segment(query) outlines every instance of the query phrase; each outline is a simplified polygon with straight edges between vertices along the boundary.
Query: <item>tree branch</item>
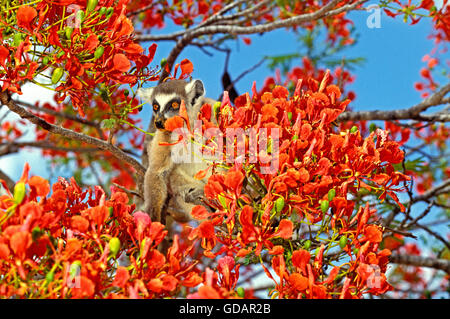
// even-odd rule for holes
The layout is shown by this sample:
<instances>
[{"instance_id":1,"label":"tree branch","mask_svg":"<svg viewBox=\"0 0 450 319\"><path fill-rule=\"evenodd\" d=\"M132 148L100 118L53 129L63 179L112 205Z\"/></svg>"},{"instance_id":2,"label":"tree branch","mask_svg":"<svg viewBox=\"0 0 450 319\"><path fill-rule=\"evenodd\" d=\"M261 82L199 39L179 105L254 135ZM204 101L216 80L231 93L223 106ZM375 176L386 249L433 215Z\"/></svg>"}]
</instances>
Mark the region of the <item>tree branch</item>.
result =
<instances>
[{"instance_id":1,"label":"tree branch","mask_svg":"<svg viewBox=\"0 0 450 319\"><path fill-rule=\"evenodd\" d=\"M194 39L204 35L219 34L224 34L237 35L263 33L282 28L296 26L302 23L340 14L340 13L352 10L368 0L360 0L352 4L348 4L332 10L341 0L333 0L314 12L303 14L289 18L252 26L228 25L210 25L202 27L194 27L194 28L164 36L145 35L137 36L137 41L149 41L176 40L176 44L170 53L167 59L167 65L170 70L174 64L176 59L185 47ZM164 69L159 81L163 81L167 77L167 73Z\"/></svg>"},{"instance_id":2,"label":"tree branch","mask_svg":"<svg viewBox=\"0 0 450 319\"><path fill-rule=\"evenodd\" d=\"M331 10L334 7L341 1L339 0L333 0L328 3L315 12L303 14L294 17L267 23L251 26L223 25L204 26L206 27L188 29L183 31L179 31L165 35L142 35L135 37L139 41L151 41L174 40L180 37L187 39L192 39L203 35L212 34L217 34L222 33L236 35L264 33L277 29L295 26L305 22L308 22L327 17L337 15L341 13L353 10L368 0L360 0L352 4L348 4L338 8Z\"/></svg>"},{"instance_id":3,"label":"tree branch","mask_svg":"<svg viewBox=\"0 0 450 319\"><path fill-rule=\"evenodd\" d=\"M424 100L420 103L410 108L388 111L382 111L378 110L372 111L345 112L339 115L337 121L341 122L348 121L373 120L383 120L388 121L406 119L410 119L420 121L434 121L445 122L450 121L450 113L448 112L437 113L429 115L425 115L420 113L431 107L448 103L448 99L444 99L444 97L450 90L450 82L428 98Z\"/></svg>"},{"instance_id":4,"label":"tree branch","mask_svg":"<svg viewBox=\"0 0 450 319\"><path fill-rule=\"evenodd\" d=\"M423 267L433 268L445 271L448 274L450 274L450 260L441 259L412 255L408 255L392 254L389 258L390 262L392 263L408 265Z\"/></svg>"},{"instance_id":5,"label":"tree branch","mask_svg":"<svg viewBox=\"0 0 450 319\"><path fill-rule=\"evenodd\" d=\"M14 189L15 183L9 176L0 169L0 179L5 181L6 184L10 192L11 191Z\"/></svg>"},{"instance_id":6,"label":"tree branch","mask_svg":"<svg viewBox=\"0 0 450 319\"><path fill-rule=\"evenodd\" d=\"M61 127L47 122L41 118L33 114L17 104L12 100L5 91L0 94L0 102L8 107L12 111L17 114L22 118L27 120L36 125L54 134L89 144L99 148L100 149L108 151L118 159L128 164L134 168L137 174L139 182L142 180L145 173L145 168L136 160L117 147L105 141Z\"/></svg>"},{"instance_id":7,"label":"tree branch","mask_svg":"<svg viewBox=\"0 0 450 319\"><path fill-rule=\"evenodd\" d=\"M411 202L414 203L421 201L427 201L432 197L439 195L448 191L447 189L450 184L450 178L445 180L441 183L430 189L426 191L422 194L416 196L412 198Z\"/></svg>"},{"instance_id":8,"label":"tree branch","mask_svg":"<svg viewBox=\"0 0 450 319\"><path fill-rule=\"evenodd\" d=\"M56 145L51 142L46 140L42 141L36 141L14 142L0 143L0 157L6 155L18 152L22 148L29 147L59 151L65 152L86 153L92 153L99 152L104 150L97 147L87 147L77 146L69 147ZM130 150L122 149L122 151L130 155L135 156L139 155L135 154Z\"/></svg>"}]
</instances>

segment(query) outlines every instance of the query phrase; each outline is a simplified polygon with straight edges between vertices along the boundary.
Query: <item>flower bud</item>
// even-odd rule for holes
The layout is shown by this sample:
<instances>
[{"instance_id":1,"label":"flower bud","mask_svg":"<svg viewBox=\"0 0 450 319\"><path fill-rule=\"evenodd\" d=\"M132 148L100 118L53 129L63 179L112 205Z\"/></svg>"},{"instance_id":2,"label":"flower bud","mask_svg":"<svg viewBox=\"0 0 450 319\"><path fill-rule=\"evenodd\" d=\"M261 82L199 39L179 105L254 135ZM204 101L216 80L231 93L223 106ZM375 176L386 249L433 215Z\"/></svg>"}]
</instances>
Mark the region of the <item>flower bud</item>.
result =
<instances>
[{"instance_id":1,"label":"flower bud","mask_svg":"<svg viewBox=\"0 0 450 319\"><path fill-rule=\"evenodd\" d=\"M85 12L82 10L78 10L76 13L76 22L77 20L80 24L84 21L85 17Z\"/></svg>"},{"instance_id":2,"label":"flower bud","mask_svg":"<svg viewBox=\"0 0 450 319\"><path fill-rule=\"evenodd\" d=\"M285 201L283 197L279 197L275 202L275 211L278 213L280 213L283 209L285 205Z\"/></svg>"},{"instance_id":3,"label":"flower bud","mask_svg":"<svg viewBox=\"0 0 450 319\"><path fill-rule=\"evenodd\" d=\"M111 17L114 12L114 8L110 7L108 9L107 7L106 15L107 17Z\"/></svg>"},{"instance_id":4,"label":"flower bud","mask_svg":"<svg viewBox=\"0 0 450 319\"><path fill-rule=\"evenodd\" d=\"M336 194L336 193L335 189L330 189L328 192L328 201L332 201L334 198Z\"/></svg>"},{"instance_id":5,"label":"flower bud","mask_svg":"<svg viewBox=\"0 0 450 319\"><path fill-rule=\"evenodd\" d=\"M306 240L303 245L303 249L308 250L311 246L311 242L310 240Z\"/></svg>"},{"instance_id":6,"label":"flower bud","mask_svg":"<svg viewBox=\"0 0 450 319\"><path fill-rule=\"evenodd\" d=\"M166 58L162 58L160 64L160 65L162 69L167 63L167 59Z\"/></svg>"},{"instance_id":7,"label":"flower bud","mask_svg":"<svg viewBox=\"0 0 450 319\"><path fill-rule=\"evenodd\" d=\"M77 260L70 265L69 270L70 279L73 280L76 276L80 274L81 265L81 261Z\"/></svg>"},{"instance_id":8,"label":"flower bud","mask_svg":"<svg viewBox=\"0 0 450 319\"><path fill-rule=\"evenodd\" d=\"M324 214L325 213L328 211L329 206L329 202L328 200L324 200L322 201L321 202L321 210Z\"/></svg>"},{"instance_id":9,"label":"flower bud","mask_svg":"<svg viewBox=\"0 0 450 319\"><path fill-rule=\"evenodd\" d=\"M214 116L216 117L218 116L220 111L221 103L222 102L218 101L214 103L213 108Z\"/></svg>"},{"instance_id":10,"label":"flower bud","mask_svg":"<svg viewBox=\"0 0 450 319\"><path fill-rule=\"evenodd\" d=\"M110 252L114 258L120 249L121 243L120 244L120 239L116 237L112 237L109 242L109 246Z\"/></svg>"},{"instance_id":11,"label":"flower bud","mask_svg":"<svg viewBox=\"0 0 450 319\"><path fill-rule=\"evenodd\" d=\"M97 6L98 2L98 0L88 0L87 3L86 7L86 11L89 13L93 11L94 11Z\"/></svg>"},{"instance_id":12,"label":"flower bud","mask_svg":"<svg viewBox=\"0 0 450 319\"><path fill-rule=\"evenodd\" d=\"M292 121L292 112L288 112L287 114L289 121Z\"/></svg>"},{"instance_id":13,"label":"flower bud","mask_svg":"<svg viewBox=\"0 0 450 319\"><path fill-rule=\"evenodd\" d=\"M94 53L94 58L97 59L98 59L103 55L104 51L105 50L103 46L98 46Z\"/></svg>"},{"instance_id":14,"label":"flower bud","mask_svg":"<svg viewBox=\"0 0 450 319\"><path fill-rule=\"evenodd\" d=\"M240 287L239 286L236 290L237 293L239 297L244 298L245 296L245 292L244 288Z\"/></svg>"},{"instance_id":15,"label":"flower bud","mask_svg":"<svg viewBox=\"0 0 450 319\"><path fill-rule=\"evenodd\" d=\"M74 28L70 27L66 27L64 30L66 38L69 40L70 40L74 30Z\"/></svg>"},{"instance_id":16,"label":"flower bud","mask_svg":"<svg viewBox=\"0 0 450 319\"><path fill-rule=\"evenodd\" d=\"M19 46L22 41L23 43L23 41L25 37L25 35L21 33L15 33L13 37L13 46L15 47Z\"/></svg>"},{"instance_id":17,"label":"flower bud","mask_svg":"<svg viewBox=\"0 0 450 319\"><path fill-rule=\"evenodd\" d=\"M54 272L52 269L51 271L47 273L45 279L46 277L46 282L47 284L53 281L54 279Z\"/></svg>"},{"instance_id":18,"label":"flower bud","mask_svg":"<svg viewBox=\"0 0 450 319\"><path fill-rule=\"evenodd\" d=\"M63 68L56 68L53 72L51 79L52 83L53 84L54 84L58 83L62 76L63 76L64 72Z\"/></svg>"},{"instance_id":19,"label":"flower bud","mask_svg":"<svg viewBox=\"0 0 450 319\"><path fill-rule=\"evenodd\" d=\"M22 203L26 193L26 190L25 183L21 182L19 182L15 185L14 189L14 193L13 197L16 204L18 204Z\"/></svg>"},{"instance_id":20,"label":"flower bud","mask_svg":"<svg viewBox=\"0 0 450 319\"><path fill-rule=\"evenodd\" d=\"M339 245L341 249L344 249L346 247L348 240L347 236L345 235L341 237L339 241Z\"/></svg>"},{"instance_id":21,"label":"flower bud","mask_svg":"<svg viewBox=\"0 0 450 319\"><path fill-rule=\"evenodd\" d=\"M223 195L219 194L218 197L219 201L221 204L224 210L228 209L227 208L226 201L226 199Z\"/></svg>"}]
</instances>

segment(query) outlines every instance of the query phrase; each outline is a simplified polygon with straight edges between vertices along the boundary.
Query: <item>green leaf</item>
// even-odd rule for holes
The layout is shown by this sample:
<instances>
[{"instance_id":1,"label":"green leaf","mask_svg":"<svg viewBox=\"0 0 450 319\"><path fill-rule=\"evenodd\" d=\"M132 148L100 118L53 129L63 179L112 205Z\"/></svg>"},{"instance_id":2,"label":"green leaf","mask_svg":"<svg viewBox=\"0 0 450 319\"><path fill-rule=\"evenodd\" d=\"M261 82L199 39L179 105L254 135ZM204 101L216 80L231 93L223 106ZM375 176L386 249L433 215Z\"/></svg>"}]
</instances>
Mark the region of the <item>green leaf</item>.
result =
<instances>
[{"instance_id":1,"label":"green leaf","mask_svg":"<svg viewBox=\"0 0 450 319\"><path fill-rule=\"evenodd\" d=\"M428 169L427 168L424 164L425 162L422 157L413 160L409 160L405 161L405 169L410 171L417 172L424 172ZM398 164L393 164L394 169L397 171L403 171L403 164L401 163L396 163Z\"/></svg>"},{"instance_id":2,"label":"green leaf","mask_svg":"<svg viewBox=\"0 0 450 319\"><path fill-rule=\"evenodd\" d=\"M117 121L115 120L117 119L104 119L103 121L102 119L101 125L100 125L102 129L113 129L115 126Z\"/></svg>"}]
</instances>

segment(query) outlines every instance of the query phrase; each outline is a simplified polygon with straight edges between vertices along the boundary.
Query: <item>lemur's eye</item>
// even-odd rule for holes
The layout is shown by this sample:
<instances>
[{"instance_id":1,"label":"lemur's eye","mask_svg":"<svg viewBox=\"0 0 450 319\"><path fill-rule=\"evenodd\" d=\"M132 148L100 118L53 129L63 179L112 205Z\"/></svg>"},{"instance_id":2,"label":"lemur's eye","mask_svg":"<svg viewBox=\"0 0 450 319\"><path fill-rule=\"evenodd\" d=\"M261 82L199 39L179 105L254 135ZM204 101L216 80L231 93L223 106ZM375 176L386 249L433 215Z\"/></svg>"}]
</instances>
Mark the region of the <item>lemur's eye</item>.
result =
<instances>
[{"instance_id":1,"label":"lemur's eye","mask_svg":"<svg viewBox=\"0 0 450 319\"><path fill-rule=\"evenodd\" d=\"M174 109L178 109L179 107L179 103L177 102L172 102L172 108Z\"/></svg>"},{"instance_id":2,"label":"lemur's eye","mask_svg":"<svg viewBox=\"0 0 450 319\"><path fill-rule=\"evenodd\" d=\"M153 109L154 111L158 111L159 107L159 105L155 103L154 105L153 103Z\"/></svg>"}]
</instances>

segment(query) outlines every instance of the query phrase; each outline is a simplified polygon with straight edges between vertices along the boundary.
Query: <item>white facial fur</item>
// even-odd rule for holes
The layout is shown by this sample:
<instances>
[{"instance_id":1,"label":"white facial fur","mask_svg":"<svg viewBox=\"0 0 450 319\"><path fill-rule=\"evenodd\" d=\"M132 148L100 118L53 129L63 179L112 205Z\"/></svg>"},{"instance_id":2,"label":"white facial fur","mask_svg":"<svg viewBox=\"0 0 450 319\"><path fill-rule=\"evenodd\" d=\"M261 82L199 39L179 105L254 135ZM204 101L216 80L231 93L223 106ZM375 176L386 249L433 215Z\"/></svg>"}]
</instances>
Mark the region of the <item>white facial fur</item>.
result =
<instances>
[{"instance_id":1,"label":"white facial fur","mask_svg":"<svg viewBox=\"0 0 450 319\"><path fill-rule=\"evenodd\" d=\"M166 104L173 99L177 97L177 95L175 94L157 94L154 98L160 106L160 108L159 112L164 112L165 110Z\"/></svg>"},{"instance_id":2,"label":"white facial fur","mask_svg":"<svg viewBox=\"0 0 450 319\"><path fill-rule=\"evenodd\" d=\"M149 103L151 103L150 99L153 92L154 88L139 88L137 91L137 95L143 100Z\"/></svg>"}]
</instances>

